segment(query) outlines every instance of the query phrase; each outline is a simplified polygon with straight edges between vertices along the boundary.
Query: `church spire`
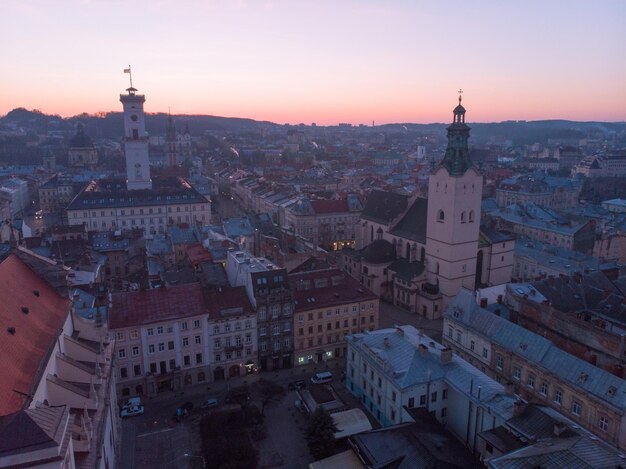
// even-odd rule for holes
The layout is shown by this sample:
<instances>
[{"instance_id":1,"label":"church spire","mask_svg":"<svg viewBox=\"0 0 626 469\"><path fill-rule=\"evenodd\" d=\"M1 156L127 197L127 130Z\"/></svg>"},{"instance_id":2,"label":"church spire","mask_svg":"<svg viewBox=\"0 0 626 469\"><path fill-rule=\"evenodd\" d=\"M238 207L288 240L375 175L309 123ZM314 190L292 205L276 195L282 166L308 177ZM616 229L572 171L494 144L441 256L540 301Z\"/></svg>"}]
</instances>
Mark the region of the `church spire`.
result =
<instances>
[{"instance_id":1,"label":"church spire","mask_svg":"<svg viewBox=\"0 0 626 469\"><path fill-rule=\"evenodd\" d=\"M461 104L463 91L459 89L459 103L453 111L453 121L451 125L447 127L447 135L448 143L445 155L441 165L446 168L451 176L462 176L471 165L468 146L469 133L470 129L465 123L465 109Z\"/></svg>"}]
</instances>

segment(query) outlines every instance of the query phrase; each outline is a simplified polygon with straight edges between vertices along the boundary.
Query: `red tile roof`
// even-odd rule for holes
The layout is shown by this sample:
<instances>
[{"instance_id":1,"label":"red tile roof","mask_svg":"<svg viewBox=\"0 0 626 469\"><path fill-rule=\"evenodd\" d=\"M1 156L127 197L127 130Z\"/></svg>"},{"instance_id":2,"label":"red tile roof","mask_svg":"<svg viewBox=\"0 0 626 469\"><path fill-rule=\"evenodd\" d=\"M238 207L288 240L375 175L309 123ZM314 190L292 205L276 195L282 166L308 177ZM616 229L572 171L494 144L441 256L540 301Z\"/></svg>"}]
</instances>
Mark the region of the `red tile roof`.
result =
<instances>
[{"instance_id":1,"label":"red tile roof","mask_svg":"<svg viewBox=\"0 0 626 469\"><path fill-rule=\"evenodd\" d=\"M177 286L141 291L123 292L112 294L112 305L109 309L108 321L110 329L115 329L174 320L182 318L201 315L207 313L207 307L205 302L203 290L199 282Z\"/></svg>"},{"instance_id":2,"label":"red tile roof","mask_svg":"<svg viewBox=\"0 0 626 469\"><path fill-rule=\"evenodd\" d=\"M70 300L62 297L42 278L33 271L16 255L12 254L0 264L0 296L1 300L0 313L0 368L2 375L0 382L0 416L21 410L40 378L38 374L40 364L46 359L50 349L54 346L58 334L66 319L70 309ZM15 334L8 333L8 328L15 328Z\"/></svg>"},{"instance_id":3,"label":"red tile roof","mask_svg":"<svg viewBox=\"0 0 626 469\"><path fill-rule=\"evenodd\" d=\"M205 297L209 308L209 318L213 320L223 318L229 316L229 310L234 315L240 315L255 314L251 303L248 298L245 287L222 287L221 291L217 291L207 292ZM236 313L235 311L240 308L242 312Z\"/></svg>"},{"instance_id":4,"label":"red tile roof","mask_svg":"<svg viewBox=\"0 0 626 469\"><path fill-rule=\"evenodd\" d=\"M193 244L187 247L186 251L189 259L192 265L194 266L203 262L212 262L212 255L202 244L198 243L197 244Z\"/></svg>"},{"instance_id":5,"label":"red tile roof","mask_svg":"<svg viewBox=\"0 0 626 469\"><path fill-rule=\"evenodd\" d=\"M349 212L348 202L345 198L341 200L317 200L311 201L311 205L317 214L326 213L332 213Z\"/></svg>"},{"instance_id":6,"label":"red tile roof","mask_svg":"<svg viewBox=\"0 0 626 469\"><path fill-rule=\"evenodd\" d=\"M377 300L377 296L350 276L338 269L290 274L289 279L295 302L295 311L299 312L357 302Z\"/></svg>"}]
</instances>

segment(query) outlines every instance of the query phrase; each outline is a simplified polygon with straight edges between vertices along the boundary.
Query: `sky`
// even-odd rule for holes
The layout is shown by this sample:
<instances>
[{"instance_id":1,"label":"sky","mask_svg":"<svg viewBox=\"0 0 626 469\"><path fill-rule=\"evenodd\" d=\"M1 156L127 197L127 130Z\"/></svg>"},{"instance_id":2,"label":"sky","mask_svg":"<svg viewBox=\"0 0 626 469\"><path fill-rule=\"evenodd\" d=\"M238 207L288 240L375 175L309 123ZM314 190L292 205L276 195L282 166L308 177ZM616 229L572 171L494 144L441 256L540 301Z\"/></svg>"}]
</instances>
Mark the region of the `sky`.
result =
<instances>
[{"instance_id":1,"label":"sky","mask_svg":"<svg viewBox=\"0 0 626 469\"><path fill-rule=\"evenodd\" d=\"M461 88L468 122L550 119L625 121L626 113L626 0L423 1L417 0L122 0L0 0L0 116L18 106L64 116L121 110L119 95L129 84L123 69L132 65L134 86L146 96L145 111L245 117L279 123L328 125L343 122L361 124L449 122Z\"/></svg>"}]
</instances>

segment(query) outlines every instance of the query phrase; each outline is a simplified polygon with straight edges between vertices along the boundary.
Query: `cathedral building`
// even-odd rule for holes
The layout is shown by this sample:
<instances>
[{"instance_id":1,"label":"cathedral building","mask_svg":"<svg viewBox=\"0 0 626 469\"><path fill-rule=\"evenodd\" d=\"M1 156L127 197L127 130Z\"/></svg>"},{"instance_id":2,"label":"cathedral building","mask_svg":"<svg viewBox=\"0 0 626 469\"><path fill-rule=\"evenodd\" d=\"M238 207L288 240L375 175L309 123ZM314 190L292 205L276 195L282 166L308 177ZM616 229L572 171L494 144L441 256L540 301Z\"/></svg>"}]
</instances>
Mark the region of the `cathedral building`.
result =
<instances>
[{"instance_id":1,"label":"cathedral building","mask_svg":"<svg viewBox=\"0 0 626 469\"><path fill-rule=\"evenodd\" d=\"M124 113L124 135L123 139L126 164L126 179L107 179L91 181L69 204L67 208L68 225L85 225L88 230L93 231L140 229L146 234L163 233L167 225L184 223L191 224L210 224L210 201L191 186L185 179L174 177L152 178L150 172L148 135L145 128L145 116L143 106L146 96L138 94L136 89L131 84L126 93L120 95Z\"/></svg>"},{"instance_id":2,"label":"cathedral building","mask_svg":"<svg viewBox=\"0 0 626 469\"><path fill-rule=\"evenodd\" d=\"M409 310L430 318L438 318L462 287L473 290L477 287L497 285L510 281L513 266L514 240L509 236L499 236L491 230L480 226L483 177L471 162L468 147L470 129L465 122L465 109L460 102L453 112L453 121L447 128L448 145L443 160L430 174L428 198L413 197L382 191L372 192L368 197L357 228L357 250L345 249L340 259L340 266L381 297Z\"/></svg>"}]
</instances>

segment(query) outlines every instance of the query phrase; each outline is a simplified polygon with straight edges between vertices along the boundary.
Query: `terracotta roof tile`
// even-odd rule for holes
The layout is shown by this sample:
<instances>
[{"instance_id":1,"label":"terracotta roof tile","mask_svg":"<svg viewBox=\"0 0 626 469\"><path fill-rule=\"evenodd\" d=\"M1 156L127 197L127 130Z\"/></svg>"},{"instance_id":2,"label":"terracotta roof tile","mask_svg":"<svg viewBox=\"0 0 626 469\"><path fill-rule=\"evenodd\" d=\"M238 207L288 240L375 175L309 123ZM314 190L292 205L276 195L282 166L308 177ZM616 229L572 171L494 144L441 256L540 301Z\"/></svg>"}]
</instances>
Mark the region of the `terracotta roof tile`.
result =
<instances>
[{"instance_id":1,"label":"terracotta roof tile","mask_svg":"<svg viewBox=\"0 0 626 469\"><path fill-rule=\"evenodd\" d=\"M0 265L0 297L2 301L0 308L0 368L2 375L0 382L0 416L21 410L38 379L37 373L41 362L45 359L69 313L70 300L62 297L42 278L33 271L17 255L11 254ZM9 328L15 328L14 334L9 333Z\"/></svg>"},{"instance_id":2,"label":"terracotta roof tile","mask_svg":"<svg viewBox=\"0 0 626 469\"><path fill-rule=\"evenodd\" d=\"M133 326L137 326L180 318L202 315L207 312L203 291L199 282L177 286L141 291L121 292L112 295L112 305L109 309L109 329L115 329Z\"/></svg>"},{"instance_id":3,"label":"terracotta roof tile","mask_svg":"<svg viewBox=\"0 0 626 469\"><path fill-rule=\"evenodd\" d=\"M311 205L317 214L326 213L336 213L349 212L348 202L344 199L340 200L317 200L311 201Z\"/></svg>"}]
</instances>

